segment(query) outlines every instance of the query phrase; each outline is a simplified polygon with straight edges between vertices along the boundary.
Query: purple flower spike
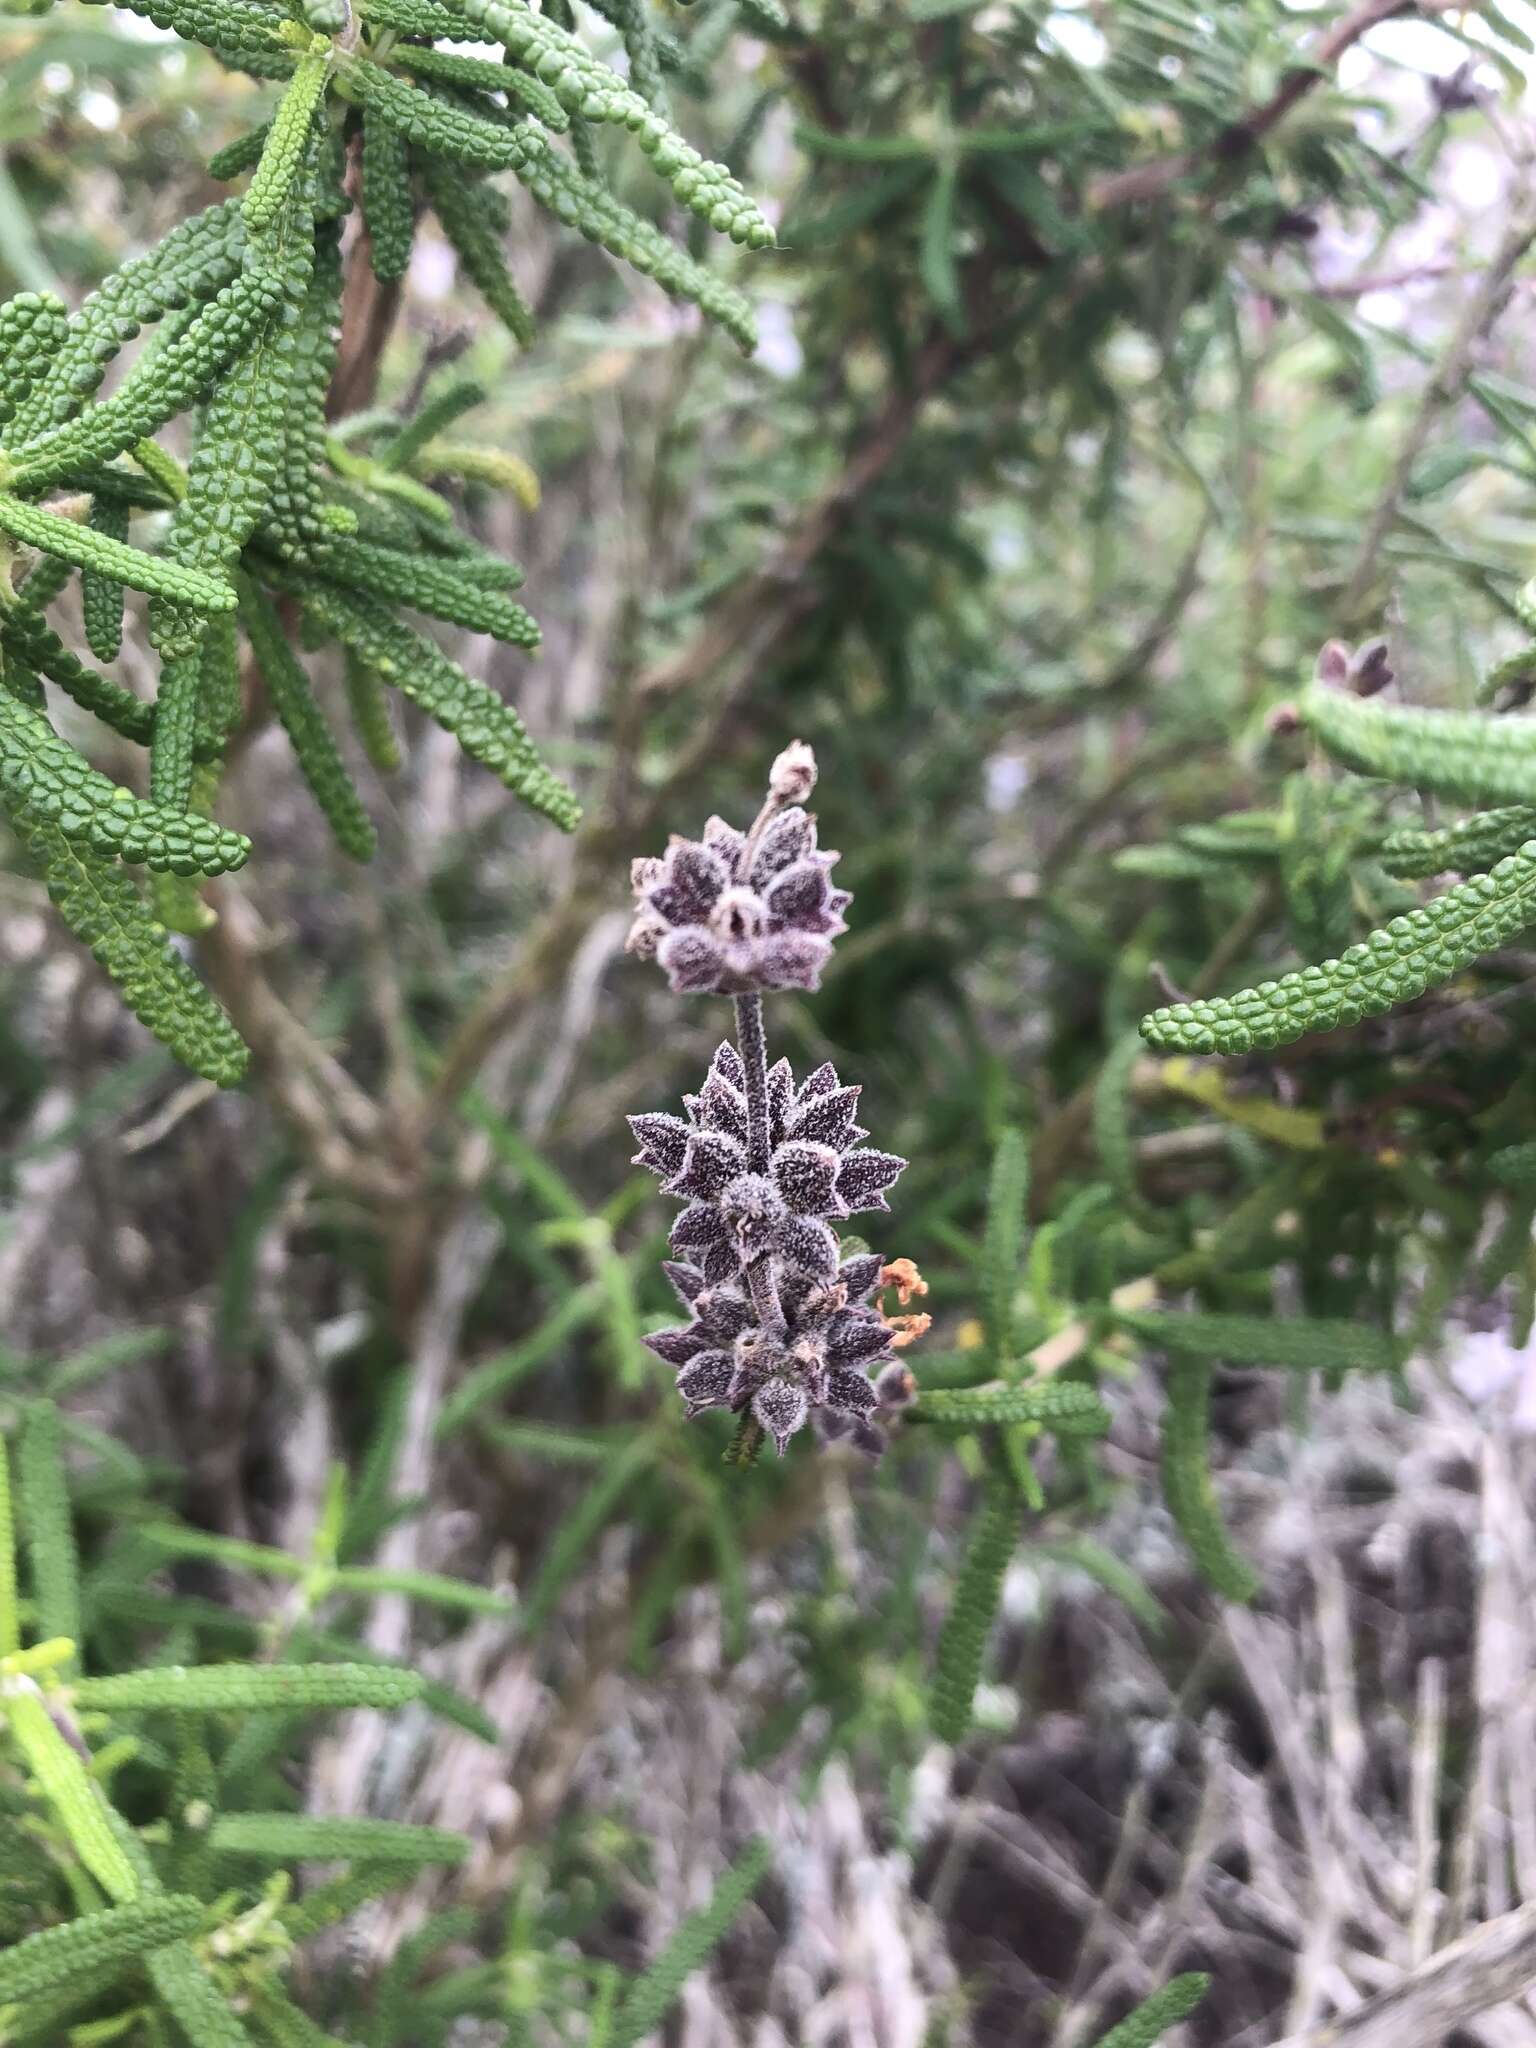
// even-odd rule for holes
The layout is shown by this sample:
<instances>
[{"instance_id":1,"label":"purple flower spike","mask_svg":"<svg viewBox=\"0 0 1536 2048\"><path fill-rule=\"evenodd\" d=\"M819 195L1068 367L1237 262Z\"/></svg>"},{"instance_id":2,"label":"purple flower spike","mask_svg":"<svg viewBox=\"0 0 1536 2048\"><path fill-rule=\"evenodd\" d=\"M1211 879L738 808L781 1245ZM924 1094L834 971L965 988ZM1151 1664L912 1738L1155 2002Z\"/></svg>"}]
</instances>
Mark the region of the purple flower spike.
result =
<instances>
[{"instance_id":1,"label":"purple flower spike","mask_svg":"<svg viewBox=\"0 0 1536 2048\"><path fill-rule=\"evenodd\" d=\"M886 1208L884 1195L906 1163L895 1155L860 1147L866 1132L853 1120L859 1093L825 1063L797 1087L786 1061L764 1074L763 1103L770 1148L768 1175L750 1171L745 1072L733 1048L721 1046L700 1093L686 1097L687 1121L657 1112L629 1119L641 1149L635 1159L662 1179L663 1191L686 1204L673 1227L667 1274L693 1321L646 1337L647 1346L678 1373L678 1386L692 1415L717 1406L750 1412L781 1448L810 1416L823 1440L845 1441L873 1454L879 1433L870 1418L881 1402L871 1377L892 1365L893 1327L871 1302L883 1279L881 1255L861 1252L842 1260L834 1227L854 1209ZM761 1329L747 1268L762 1261L783 1319L783 1330ZM728 1373L716 1362L730 1353Z\"/></svg>"},{"instance_id":2,"label":"purple flower spike","mask_svg":"<svg viewBox=\"0 0 1536 2048\"><path fill-rule=\"evenodd\" d=\"M637 860L631 872L637 908L628 948L662 965L674 990L735 996L739 1045L720 1044L699 1093L684 1097L685 1119L657 1112L629 1119L639 1150L634 1156L680 1205L663 1269L690 1320L644 1339L651 1352L673 1371L689 1417L722 1407L740 1416L744 1447L770 1437L779 1455L809 1422L817 1437L878 1457L886 1440L881 1424L916 1396L912 1373L893 1354L927 1327L925 1315L887 1316L877 1303L882 1287L895 1286L902 1303L925 1290L911 1262L859 1250L844 1258L835 1227L856 1211L887 1211L886 1193L905 1167L901 1157L865 1146L857 1085L844 1086L830 1062L819 1066L797 1087L787 1060L768 1064L760 995L771 988L816 988L851 898L829 881L836 854L818 848L815 819L803 807L817 773L811 750L797 741L775 761L763 810L747 832L712 816L698 842L674 838L663 857Z\"/></svg>"}]
</instances>

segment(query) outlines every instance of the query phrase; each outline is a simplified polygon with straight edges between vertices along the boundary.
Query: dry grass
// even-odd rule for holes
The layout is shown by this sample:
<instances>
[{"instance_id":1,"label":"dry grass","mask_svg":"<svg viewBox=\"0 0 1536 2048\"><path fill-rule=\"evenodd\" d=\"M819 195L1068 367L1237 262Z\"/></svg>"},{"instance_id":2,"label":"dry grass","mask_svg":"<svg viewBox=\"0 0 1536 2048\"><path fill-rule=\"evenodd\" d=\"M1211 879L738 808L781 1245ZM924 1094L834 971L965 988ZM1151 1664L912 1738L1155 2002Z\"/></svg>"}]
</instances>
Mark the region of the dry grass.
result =
<instances>
[{"instance_id":1,"label":"dry grass","mask_svg":"<svg viewBox=\"0 0 1536 2048\"><path fill-rule=\"evenodd\" d=\"M481 1884L505 1884L527 1837L525 1809L621 1818L656 1847L647 1872L617 1855L614 1953L635 1960L700 1899L733 1843L761 1828L776 1842L775 1876L709 1976L692 1987L674 2037L679 2048L917 2048L946 2040L989 2048L1079 2048L1176 1969L1207 1968L1217 1981L1186 2042L1253 2048L1536 2048L1536 2006L1522 1988L1536 1973L1536 1441L1512 1433L1503 1399L1473 1404L1426 1366L1405 1401L1368 1382L1315 1402L1306 1433L1263 1419L1232 1458L1225 1489L1268 1590L1256 1610L1216 1609L1190 1582L1158 1510L1133 1485L1103 1538L1144 1572L1169 1614L1156 1640L1083 1575L1025 1560L1015 1568L997 1667L1021 1702L1013 1729L959 1757L935 1748L895 1781L868 1754L841 1760L807 1783L795 1747L769 1768L744 1762L742 1737L791 1678L781 1586L793 1556L760 1566L749 1653L727 1663L712 1595L693 1595L662 1662L643 1682L605 1670L595 1691L542 1695L521 1657L487 1635L463 1648L453 1671L508 1727L503 1750L437 1744L401 1810L482 1832ZM1128 1477L1142 1471L1149 1417L1139 1396L1116 1433ZM1250 1422L1279 1398L1273 1381L1233 1389ZM858 1546L858 1522L832 1504L838 1542Z\"/></svg>"}]
</instances>

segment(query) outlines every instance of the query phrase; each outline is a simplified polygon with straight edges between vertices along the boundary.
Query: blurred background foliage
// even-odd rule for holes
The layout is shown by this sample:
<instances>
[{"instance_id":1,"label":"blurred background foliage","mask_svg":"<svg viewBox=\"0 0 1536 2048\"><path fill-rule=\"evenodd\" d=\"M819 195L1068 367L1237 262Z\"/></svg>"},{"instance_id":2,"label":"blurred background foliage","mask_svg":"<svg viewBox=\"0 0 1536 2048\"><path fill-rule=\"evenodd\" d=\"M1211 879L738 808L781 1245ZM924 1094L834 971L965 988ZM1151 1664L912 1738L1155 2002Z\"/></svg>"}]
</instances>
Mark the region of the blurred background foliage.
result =
<instances>
[{"instance_id":1,"label":"blurred background foliage","mask_svg":"<svg viewBox=\"0 0 1536 2048\"><path fill-rule=\"evenodd\" d=\"M346 2040L613 2041L619 1972L637 1972L758 1833L770 1870L667 2024L685 2044L1084 2045L1177 1969L1212 1971L1212 1994L1175 2040L1261 2047L1380 1990L1455 1934L1536 1897L1528 1735L1536 1473L1529 1447L1532 1201L1486 1162L1536 1132L1528 1054L1536 955L1514 946L1398 1017L1237 1062L1151 1061L1132 1035L1161 982L1212 992L1344 946L1414 896L1357 856L1383 801L1271 726L1327 638L1385 633L1408 701L1463 706L1524 635L1512 604L1532 565L1536 366L1530 359L1530 10L1124 0L702 0L658 7L679 123L771 205L780 247L721 258L756 303L763 342L751 361L514 196L510 257L540 330L525 352L485 318L433 228L423 229L370 403L395 413L467 375L487 389L447 477L475 533L526 563L540 657L461 635L457 658L504 690L587 805L575 842L559 842L413 714L401 772L358 771L382 837L373 867L344 873L268 729L243 734L225 812L258 846L198 953L258 1056L241 1092L188 1082L60 936L20 862L0 874L0 1397L63 1403L98 1670L249 1654L387 1657L429 1674L436 1700L291 1733L245 1802L466 1830L471 1861L379 1902L313 1966L307 2008ZM625 1112L675 1105L724 1032L724 1005L674 1001L622 954L628 859L753 805L766 761L795 734L818 750L818 813L855 908L820 996L776 1002L781 1049L863 1082L868 1123L910 1161L881 1250L921 1265L936 1328L909 1358L921 1384L963 1384L985 1343L978 1281L995 1147L1017 1129L1029 1159L1028 1225L1013 1276L1018 1352L1049 1346L1097 1381L1115 1420L1102 1450L1063 1442L1040 1458L967 1743L935 1739L933 1656L988 1465L976 1439L906 1429L878 1470L811 1452L731 1473L721 1419L690 1425L640 1335L666 1320L663 1205L630 1165ZM271 94L132 19L71 3L0 24L0 283L79 295L221 188L201 168ZM1251 1611L1201 1584L1158 1489L1159 1304L1359 1326L1358 1358L1231 1344L1205 1388L1226 1515L1261 1587ZM332 1563L302 1594L192 1531ZM1446 2041L1536 2042L1530 2010L1486 2000ZM597 138L618 191L654 215L663 189ZM479 1608L408 1597L423 1572L486 1591ZM1269 822L1239 858L1211 825L1255 811ZM136 613L120 672L152 674ZM581 27L622 66L601 12Z\"/></svg>"}]
</instances>

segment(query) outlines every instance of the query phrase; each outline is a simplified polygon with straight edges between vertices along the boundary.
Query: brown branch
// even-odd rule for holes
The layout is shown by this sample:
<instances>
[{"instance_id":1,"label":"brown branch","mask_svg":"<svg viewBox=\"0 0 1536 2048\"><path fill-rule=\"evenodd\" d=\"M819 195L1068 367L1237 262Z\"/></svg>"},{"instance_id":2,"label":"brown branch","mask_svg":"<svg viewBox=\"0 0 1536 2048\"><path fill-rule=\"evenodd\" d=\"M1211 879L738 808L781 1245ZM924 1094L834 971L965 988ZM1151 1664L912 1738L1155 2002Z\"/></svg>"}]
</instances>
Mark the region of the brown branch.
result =
<instances>
[{"instance_id":1,"label":"brown branch","mask_svg":"<svg viewBox=\"0 0 1536 2048\"><path fill-rule=\"evenodd\" d=\"M1494 255L1464 307L1423 392L1398 452L1387 482L1372 513L1338 605L1337 618L1346 629L1356 624L1371 593L1381 550L1395 522L1413 470L1439 416L1459 395L1473 366L1474 351L1503 308L1514 272L1536 238L1536 194L1529 188L1529 165L1518 167L1523 189Z\"/></svg>"},{"instance_id":2,"label":"brown branch","mask_svg":"<svg viewBox=\"0 0 1536 2048\"><path fill-rule=\"evenodd\" d=\"M676 694L722 672L755 667L766 644L781 645L816 601L815 565L859 501L886 472L905 446L927 402L983 349L980 338L962 343L946 332L932 336L919 357L910 383L893 393L833 484L813 503L767 561L728 593L713 619L685 650L656 664L638 680L635 695L640 702Z\"/></svg>"},{"instance_id":3,"label":"brown branch","mask_svg":"<svg viewBox=\"0 0 1536 2048\"><path fill-rule=\"evenodd\" d=\"M208 891L218 919L200 939L199 954L214 989L253 1055L256 1073L273 1106L294 1131L316 1169L333 1185L347 1188L365 1198L392 1201L400 1197L402 1182L384 1150L385 1130L379 1109L274 991L261 965L262 944L254 911L244 898L226 885L215 884Z\"/></svg>"},{"instance_id":4,"label":"brown branch","mask_svg":"<svg viewBox=\"0 0 1536 2048\"><path fill-rule=\"evenodd\" d=\"M1536 1978L1536 1904L1527 1904L1479 1927L1420 1966L1399 1983L1321 2027L1287 2037L1274 2048L1407 2048L1407 2044L1440 2042L1483 2011L1520 1996Z\"/></svg>"},{"instance_id":5,"label":"brown branch","mask_svg":"<svg viewBox=\"0 0 1536 2048\"><path fill-rule=\"evenodd\" d=\"M371 405L375 396L383 353L403 301L401 281L381 282L372 271L371 242L361 204L361 135L349 144L347 188L354 201L355 232L349 249L341 312L341 331L337 362L326 404L327 417L336 420Z\"/></svg>"},{"instance_id":6,"label":"brown branch","mask_svg":"<svg viewBox=\"0 0 1536 2048\"><path fill-rule=\"evenodd\" d=\"M1313 283L1308 287L1314 297L1326 300L1356 300L1372 294L1397 291L1413 285L1440 281L1448 277L1464 276L1455 263L1437 262L1413 266L1391 273L1363 275L1330 283Z\"/></svg>"},{"instance_id":7,"label":"brown branch","mask_svg":"<svg viewBox=\"0 0 1536 2048\"><path fill-rule=\"evenodd\" d=\"M1307 61L1288 70L1272 95L1235 119L1205 148L1177 152L1099 179L1089 192L1089 208L1097 213L1159 196L1206 166L1235 163L1250 154L1299 102L1331 73L1344 53L1373 28L1396 15L1422 11L1413 0L1363 0L1319 38Z\"/></svg>"}]
</instances>

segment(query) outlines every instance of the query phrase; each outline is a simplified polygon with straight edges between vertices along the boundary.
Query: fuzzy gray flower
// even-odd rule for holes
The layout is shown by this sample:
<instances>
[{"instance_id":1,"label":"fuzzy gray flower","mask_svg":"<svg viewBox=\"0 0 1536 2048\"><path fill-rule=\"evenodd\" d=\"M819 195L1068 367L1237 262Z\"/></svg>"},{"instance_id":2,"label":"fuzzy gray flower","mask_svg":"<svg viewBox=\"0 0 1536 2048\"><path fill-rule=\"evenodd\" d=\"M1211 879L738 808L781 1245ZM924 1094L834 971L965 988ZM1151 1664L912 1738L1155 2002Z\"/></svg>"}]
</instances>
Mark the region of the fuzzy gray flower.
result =
<instances>
[{"instance_id":1,"label":"fuzzy gray flower","mask_svg":"<svg viewBox=\"0 0 1536 2048\"><path fill-rule=\"evenodd\" d=\"M675 837L662 857L634 861L631 881L638 905L627 941L628 950L659 961L675 993L739 994L782 988L816 989L835 937L846 929L843 914L852 896L830 884L830 870L839 854L818 849L815 820L795 805L745 835L713 816L699 842Z\"/></svg>"}]
</instances>

